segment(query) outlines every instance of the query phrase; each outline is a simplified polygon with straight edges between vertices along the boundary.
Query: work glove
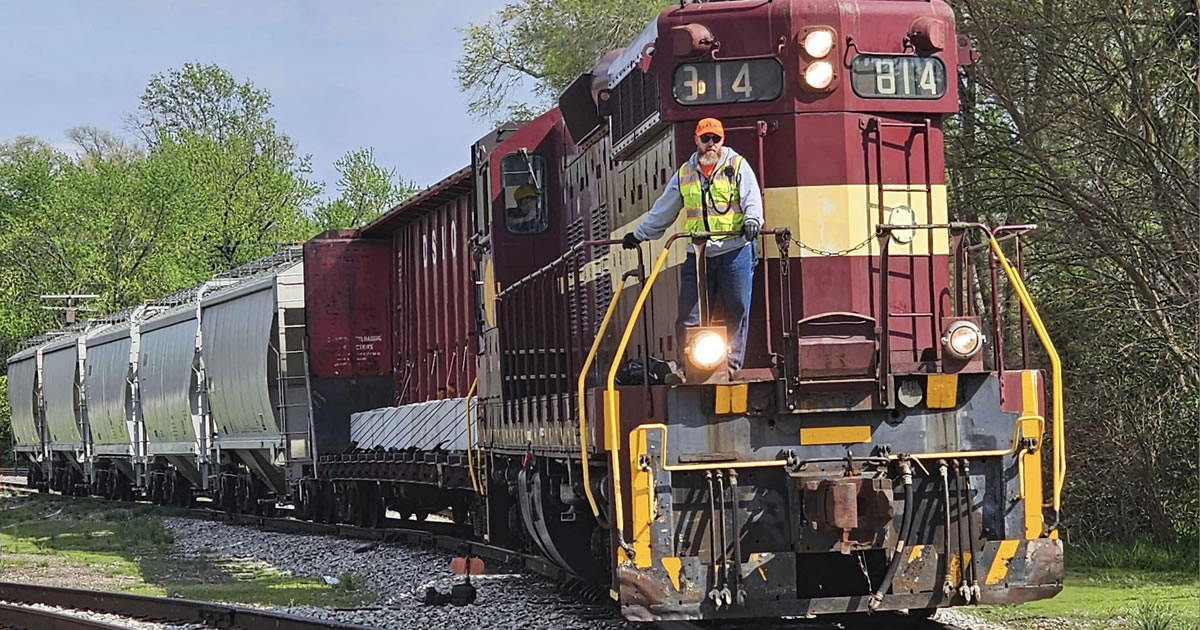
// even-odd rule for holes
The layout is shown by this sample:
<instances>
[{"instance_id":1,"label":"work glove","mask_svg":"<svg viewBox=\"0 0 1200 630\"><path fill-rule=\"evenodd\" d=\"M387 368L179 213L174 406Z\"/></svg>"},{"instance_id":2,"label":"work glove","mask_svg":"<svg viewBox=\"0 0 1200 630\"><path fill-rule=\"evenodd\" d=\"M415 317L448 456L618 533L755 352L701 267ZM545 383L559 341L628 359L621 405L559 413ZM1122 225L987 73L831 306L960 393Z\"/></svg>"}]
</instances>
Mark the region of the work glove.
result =
<instances>
[{"instance_id":1,"label":"work glove","mask_svg":"<svg viewBox=\"0 0 1200 630\"><path fill-rule=\"evenodd\" d=\"M629 232L622 238L622 246L626 249L636 249L639 245L641 241L633 232Z\"/></svg>"},{"instance_id":2,"label":"work glove","mask_svg":"<svg viewBox=\"0 0 1200 630\"><path fill-rule=\"evenodd\" d=\"M746 240L752 242L756 240L760 233L761 229L761 224L756 221L746 221L743 226L742 233Z\"/></svg>"}]
</instances>

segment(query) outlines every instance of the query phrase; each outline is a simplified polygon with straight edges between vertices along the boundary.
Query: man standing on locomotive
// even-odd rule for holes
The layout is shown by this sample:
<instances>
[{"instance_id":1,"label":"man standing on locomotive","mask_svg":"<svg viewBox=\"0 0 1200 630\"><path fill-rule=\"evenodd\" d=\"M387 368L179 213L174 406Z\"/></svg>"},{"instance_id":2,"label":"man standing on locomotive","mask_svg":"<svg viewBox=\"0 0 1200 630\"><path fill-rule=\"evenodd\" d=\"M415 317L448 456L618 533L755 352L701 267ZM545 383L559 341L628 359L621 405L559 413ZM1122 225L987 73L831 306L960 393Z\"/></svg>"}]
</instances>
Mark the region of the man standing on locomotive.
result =
<instances>
[{"instance_id":1,"label":"man standing on locomotive","mask_svg":"<svg viewBox=\"0 0 1200 630\"><path fill-rule=\"evenodd\" d=\"M710 237L705 249L707 295L719 295L724 306L725 320L730 331L728 365L731 370L739 370L743 366L753 285L752 280L756 258L754 244L764 222L761 192L754 172L741 155L724 145L724 130L721 121L707 117L698 123L695 132L696 152L675 173L640 225L624 237L623 246L629 249L636 248L639 242L660 238L675 221L681 208L687 211L685 231L690 233L707 232L740 232L736 235ZM685 328L700 325L696 257L690 241L687 245L687 257L681 271L679 305L676 323L677 338L682 346Z\"/></svg>"}]
</instances>

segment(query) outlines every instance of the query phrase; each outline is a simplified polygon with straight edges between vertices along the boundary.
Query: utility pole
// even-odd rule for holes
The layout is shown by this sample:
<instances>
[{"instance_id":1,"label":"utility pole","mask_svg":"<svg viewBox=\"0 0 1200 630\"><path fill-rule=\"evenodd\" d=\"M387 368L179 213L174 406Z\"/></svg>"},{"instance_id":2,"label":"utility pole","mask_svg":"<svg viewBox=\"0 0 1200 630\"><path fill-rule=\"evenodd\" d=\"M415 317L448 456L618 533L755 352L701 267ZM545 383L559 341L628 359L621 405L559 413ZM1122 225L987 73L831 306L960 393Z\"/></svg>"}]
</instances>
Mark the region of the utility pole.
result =
<instances>
[{"instance_id":1,"label":"utility pole","mask_svg":"<svg viewBox=\"0 0 1200 630\"><path fill-rule=\"evenodd\" d=\"M96 309L82 305L84 301L98 298L99 294L43 294L38 297L44 301L58 301L40 305L45 310L65 312L66 324L72 324L76 322L77 313L81 311L90 312Z\"/></svg>"}]
</instances>

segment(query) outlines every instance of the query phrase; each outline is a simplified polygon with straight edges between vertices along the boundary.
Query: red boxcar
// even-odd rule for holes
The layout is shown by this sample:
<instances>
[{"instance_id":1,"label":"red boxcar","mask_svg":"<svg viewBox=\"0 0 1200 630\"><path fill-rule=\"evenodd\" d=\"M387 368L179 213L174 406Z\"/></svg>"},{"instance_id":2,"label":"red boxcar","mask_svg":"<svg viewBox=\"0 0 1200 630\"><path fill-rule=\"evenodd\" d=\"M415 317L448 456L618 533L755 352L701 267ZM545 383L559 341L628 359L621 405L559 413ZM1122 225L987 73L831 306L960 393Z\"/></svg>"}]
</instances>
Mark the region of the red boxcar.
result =
<instances>
[{"instance_id":1,"label":"red boxcar","mask_svg":"<svg viewBox=\"0 0 1200 630\"><path fill-rule=\"evenodd\" d=\"M397 206L361 230L361 236L366 239L390 242L390 260L387 283L378 285L376 292L390 296L393 403L397 405L465 395L475 376L475 356L471 337L472 321L470 239L472 232L470 168L464 168Z\"/></svg>"}]
</instances>

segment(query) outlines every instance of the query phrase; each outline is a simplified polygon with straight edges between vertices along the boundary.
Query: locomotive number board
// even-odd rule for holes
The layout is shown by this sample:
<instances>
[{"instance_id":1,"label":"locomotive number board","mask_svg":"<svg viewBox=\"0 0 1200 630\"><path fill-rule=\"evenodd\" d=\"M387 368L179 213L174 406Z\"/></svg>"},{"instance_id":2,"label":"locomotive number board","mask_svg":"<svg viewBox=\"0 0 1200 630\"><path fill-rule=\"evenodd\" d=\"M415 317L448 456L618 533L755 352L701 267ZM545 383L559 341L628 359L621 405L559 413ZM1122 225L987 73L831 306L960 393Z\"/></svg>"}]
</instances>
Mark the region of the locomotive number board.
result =
<instances>
[{"instance_id":1,"label":"locomotive number board","mask_svg":"<svg viewBox=\"0 0 1200 630\"><path fill-rule=\"evenodd\" d=\"M859 55L852 60L850 71L853 90L860 98L937 99L946 93L947 78L945 65L939 58L930 57L876 55Z\"/></svg>"},{"instance_id":2,"label":"locomotive number board","mask_svg":"<svg viewBox=\"0 0 1200 630\"><path fill-rule=\"evenodd\" d=\"M779 97L782 92L783 70L779 62L773 59L756 59L683 64L675 69L673 83L673 95L676 102L686 106L749 102L770 101Z\"/></svg>"}]
</instances>

